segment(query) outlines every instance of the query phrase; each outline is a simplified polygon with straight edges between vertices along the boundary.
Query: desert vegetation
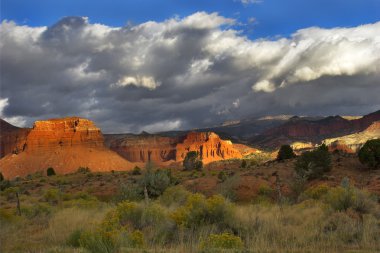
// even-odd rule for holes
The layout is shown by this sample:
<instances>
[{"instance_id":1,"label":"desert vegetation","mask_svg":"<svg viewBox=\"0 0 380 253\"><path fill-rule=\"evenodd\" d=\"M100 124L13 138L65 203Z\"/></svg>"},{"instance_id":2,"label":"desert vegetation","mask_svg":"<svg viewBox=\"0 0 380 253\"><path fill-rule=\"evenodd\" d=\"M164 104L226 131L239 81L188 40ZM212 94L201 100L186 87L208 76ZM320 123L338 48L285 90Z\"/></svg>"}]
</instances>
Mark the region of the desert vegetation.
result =
<instances>
[{"instance_id":1,"label":"desert vegetation","mask_svg":"<svg viewBox=\"0 0 380 253\"><path fill-rule=\"evenodd\" d=\"M203 169L201 173L197 171L161 169L149 164L143 169L135 169L130 172L95 173L88 169L79 169L77 173L45 177L40 173L9 181L9 185L2 190L0 198L1 252L198 252L377 252L380 248L380 213L377 195L358 188L346 177L339 184L334 186L324 183L308 185L306 179L284 196L278 194L275 185L263 184L258 187L256 195L251 200L242 202L237 197L236 188L246 173L251 173L259 169L246 159L247 167L242 168L241 161L236 161L237 171L223 170L218 171ZM199 178L215 178L218 186L215 191L205 195L188 187L187 182ZM107 196L95 192L99 189L102 194L117 183L117 189ZM299 177L296 171L292 183L296 184ZM268 165L263 165L265 170L269 170ZM317 152L324 152L323 147ZM200 174L195 177L195 172Z\"/></svg>"}]
</instances>

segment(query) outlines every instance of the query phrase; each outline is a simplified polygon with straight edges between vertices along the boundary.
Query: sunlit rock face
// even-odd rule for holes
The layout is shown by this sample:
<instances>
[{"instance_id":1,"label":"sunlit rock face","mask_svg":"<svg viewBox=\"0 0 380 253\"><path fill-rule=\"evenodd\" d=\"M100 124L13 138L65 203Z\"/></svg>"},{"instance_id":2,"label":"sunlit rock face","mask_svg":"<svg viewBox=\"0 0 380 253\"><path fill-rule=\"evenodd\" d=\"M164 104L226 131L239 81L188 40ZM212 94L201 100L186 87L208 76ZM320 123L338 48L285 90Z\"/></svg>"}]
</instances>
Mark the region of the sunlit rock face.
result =
<instances>
[{"instance_id":1,"label":"sunlit rock face","mask_svg":"<svg viewBox=\"0 0 380 253\"><path fill-rule=\"evenodd\" d=\"M40 121L36 121L26 136L20 139L18 152L12 152L7 154L0 161L0 169L6 178L12 178L18 176L23 176L40 171L46 172L47 167L52 167L59 174L64 174L74 172L80 167L88 167L92 171L130 170L135 166L104 146L104 140L101 132L92 121L86 119L75 117L68 118L55 119Z\"/></svg>"},{"instance_id":2,"label":"sunlit rock face","mask_svg":"<svg viewBox=\"0 0 380 253\"><path fill-rule=\"evenodd\" d=\"M216 134L212 132L190 132L181 136L171 137L149 134L132 135L132 134L119 136L115 135L106 137L109 147L128 160L132 162L146 162L151 161L157 164L161 164L173 162L182 162L189 151L197 151L202 159L203 163L207 163L224 159L237 158L242 158L242 152L249 153L257 152L256 150L241 144L240 150L234 146L231 141L223 140Z\"/></svg>"},{"instance_id":3,"label":"sunlit rock face","mask_svg":"<svg viewBox=\"0 0 380 253\"><path fill-rule=\"evenodd\" d=\"M25 151L42 151L53 148L62 147L82 146L91 147L103 147L104 139L99 127L98 129L93 122L89 120L76 117L69 117L69 118L45 120L35 122L32 130L27 137Z\"/></svg>"},{"instance_id":4,"label":"sunlit rock face","mask_svg":"<svg viewBox=\"0 0 380 253\"><path fill-rule=\"evenodd\" d=\"M220 139L218 135L212 132L189 132L186 136L182 143L178 143L176 149L176 161L182 161L186 156L187 152L192 151L198 151L203 163L207 163L224 159L238 158L242 158L242 154L238 150L234 148L232 142Z\"/></svg>"},{"instance_id":5,"label":"sunlit rock face","mask_svg":"<svg viewBox=\"0 0 380 253\"><path fill-rule=\"evenodd\" d=\"M375 121L377 122L372 123L368 128L361 132L356 133L340 137L327 139L323 141L329 148L332 151L337 150L349 153L356 153L365 143L368 140L379 138L380 138L380 121Z\"/></svg>"}]
</instances>

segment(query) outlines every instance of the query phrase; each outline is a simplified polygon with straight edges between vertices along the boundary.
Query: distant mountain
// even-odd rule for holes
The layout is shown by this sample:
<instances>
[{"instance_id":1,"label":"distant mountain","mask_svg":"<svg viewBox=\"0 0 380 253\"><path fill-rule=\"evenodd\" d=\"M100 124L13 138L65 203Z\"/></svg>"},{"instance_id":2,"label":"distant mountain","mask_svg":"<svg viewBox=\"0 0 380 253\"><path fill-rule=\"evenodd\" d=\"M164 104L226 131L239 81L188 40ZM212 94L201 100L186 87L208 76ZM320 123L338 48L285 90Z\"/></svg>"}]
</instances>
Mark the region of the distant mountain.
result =
<instances>
[{"instance_id":1,"label":"distant mountain","mask_svg":"<svg viewBox=\"0 0 380 253\"><path fill-rule=\"evenodd\" d=\"M294 116L288 115L280 115L276 116L269 116L257 118L250 118L239 120L229 121L225 122L218 126L209 127L196 129L192 129L191 131L201 132L205 132L209 131L214 132L219 135L223 139L229 139L237 143L247 143L248 140L253 137L256 136L269 129L280 125L288 121L288 120ZM165 136L176 136L185 134L190 131L169 131L167 132L161 132L158 134ZM316 120L321 119L321 117L300 117L310 120Z\"/></svg>"},{"instance_id":2,"label":"distant mountain","mask_svg":"<svg viewBox=\"0 0 380 253\"><path fill-rule=\"evenodd\" d=\"M292 117L284 123L268 129L261 133L261 134L249 139L248 141L251 145L269 149L273 149L277 148L283 144L291 144L294 142L306 142L319 143L325 139L338 137L363 131L376 121L380 121L380 110L364 116L360 118L355 118L351 120L338 116L331 116L316 120L311 120L307 118Z\"/></svg>"},{"instance_id":3,"label":"distant mountain","mask_svg":"<svg viewBox=\"0 0 380 253\"><path fill-rule=\"evenodd\" d=\"M376 121L371 124L368 128L363 131L356 133L348 135L338 137L334 138L326 139L322 142L329 146L330 150L340 150L344 151L348 153L354 153L358 151L360 147L362 147L367 140L376 139L376 138L380 138L380 121Z\"/></svg>"}]
</instances>

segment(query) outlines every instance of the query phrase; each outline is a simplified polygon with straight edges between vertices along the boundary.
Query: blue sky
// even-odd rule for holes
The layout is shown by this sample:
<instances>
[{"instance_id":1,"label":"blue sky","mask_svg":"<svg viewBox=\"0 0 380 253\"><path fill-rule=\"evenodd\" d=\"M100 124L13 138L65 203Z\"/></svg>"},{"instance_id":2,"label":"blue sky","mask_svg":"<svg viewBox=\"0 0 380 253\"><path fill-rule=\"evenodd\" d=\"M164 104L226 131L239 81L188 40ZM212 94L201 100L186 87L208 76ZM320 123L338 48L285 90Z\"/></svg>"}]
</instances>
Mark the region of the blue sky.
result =
<instances>
[{"instance_id":1,"label":"blue sky","mask_svg":"<svg viewBox=\"0 0 380 253\"><path fill-rule=\"evenodd\" d=\"M314 26L319 26L324 28L341 27L351 27L378 21L380 17L380 0L264 0L259 3L244 4L238 0L184 0L180 1L168 0L164 1L152 0L116 0L112 1L106 0L66 0L62 1L42 0L1 0L1 20L11 20L30 26L40 26L51 25L64 16L86 16L93 22L114 26L122 26L129 22L136 24L148 21L162 21L175 16L183 17L199 11L212 12L217 12L222 16L236 19L242 24L234 29L242 30L251 39L264 37L269 38L277 36L287 36L299 29ZM252 17L256 20L253 26L248 22Z\"/></svg>"}]
</instances>

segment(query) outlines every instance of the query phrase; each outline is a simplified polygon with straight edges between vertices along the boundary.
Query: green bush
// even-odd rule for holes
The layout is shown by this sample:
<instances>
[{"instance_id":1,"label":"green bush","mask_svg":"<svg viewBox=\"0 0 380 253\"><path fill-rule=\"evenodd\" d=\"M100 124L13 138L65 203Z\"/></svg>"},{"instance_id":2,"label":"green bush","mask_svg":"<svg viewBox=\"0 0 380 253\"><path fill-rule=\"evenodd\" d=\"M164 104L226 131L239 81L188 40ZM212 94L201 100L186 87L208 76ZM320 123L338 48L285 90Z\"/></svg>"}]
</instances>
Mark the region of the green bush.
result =
<instances>
[{"instance_id":1,"label":"green bush","mask_svg":"<svg viewBox=\"0 0 380 253\"><path fill-rule=\"evenodd\" d=\"M51 167L50 166L47 170L47 176L52 176L56 175L55 170Z\"/></svg>"},{"instance_id":2,"label":"green bush","mask_svg":"<svg viewBox=\"0 0 380 253\"><path fill-rule=\"evenodd\" d=\"M145 187L146 187L149 197L151 197L155 198L159 196L170 186L175 184L176 183L176 179L172 176L171 171L169 170L158 169L154 171L151 169L147 169L141 181L140 180L140 185L143 191Z\"/></svg>"},{"instance_id":3,"label":"green bush","mask_svg":"<svg viewBox=\"0 0 380 253\"><path fill-rule=\"evenodd\" d=\"M56 204L60 201L61 197L61 194L59 190L57 189L51 188L53 189L48 189L45 193L43 197L45 201L50 203L52 204Z\"/></svg>"},{"instance_id":4,"label":"green bush","mask_svg":"<svg viewBox=\"0 0 380 253\"><path fill-rule=\"evenodd\" d=\"M21 209L21 213L30 219L37 217L45 217L51 214L52 210L51 206L45 203L38 203L31 206L22 206Z\"/></svg>"},{"instance_id":5,"label":"green bush","mask_svg":"<svg viewBox=\"0 0 380 253\"><path fill-rule=\"evenodd\" d=\"M344 179L342 185L337 187L331 188L328 192L325 197L325 202L331 206L334 210L339 211L345 211L351 209L359 213L363 213L363 214L372 212L372 210L375 210L377 201L368 193L364 191L358 189L350 185L348 181Z\"/></svg>"},{"instance_id":6,"label":"green bush","mask_svg":"<svg viewBox=\"0 0 380 253\"><path fill-rule=\"evenodd\" d=\"M277 155L277 160L281 161L284 160L294 158L296 156L294 152L293 151L292 147L289 145L282 145L279 150L279 151Z\"/></svg>"},{"instance_id":7,"label":"green bush","mask_svg":"<svg viewBox=\"0 0 380 253\"><path fill-rule=\"evenodd\" d=\"M321 146L314 150L305 152L298 158L295 164L295 170L299 177L304 177L310 179L320 178L324 173L330 171L331 167L331 156L328 150L326 145L322 144Z\"/></svg>"},{"instance_id":8,"label":"green bush","mask_svg":"<svg viewBox=\"0 0 380 253\"><path fill-rule=\"evenodd\" d=\"M258 189L258 193L260 196L271 197L273 195L274 191L269 185L260 185Z\"/></svg>"},{"instance_id":9,"label":"green bush","mask_svg":"<svg viewBox=\"0 0 380 253\"><path fill-rule=\"evenodd\" d=\"M140 185L129 183L125 184L123 184L119 189L118 195L116 197L116 201L120 202L125 200L136 201L143 199L143 189Z\"/></svg>"},{"instance_id":10,"label":"green bush","mask_svg":"<svg viewBox=\"0 0 380 253\"><path fill-rule=\"evenodd\" d=\"M199 153L195 151L189 151L186 155L186 156L183 162L183 166L185 170L200 170L203 168L203 164L199 156Z\"/></svg>"},{"instance_id":11,"label":"green bush","mask_svg":"<svg viewBox=\"0 0 380 253\"><path fill-rule=\"evenodd\" d=\"M228 227L232 220L233 212L233 205L220 195L215 195L207 199L201 194L192 194L188 199L185 205L181 207L174 211L171 215L172 219L180 226L191 228L198 228L204 225L215 224L222 228L224 227Z\"/></svg>"},{"instance_id":12,"label":"green bush","mask_svg":"<svg viewBox=\"0 0 380 253\"><path fill-rule=\"evenodd\" d=\"M362 164L364 164L373 169L376 169L380 167L380 139L375 139L371 140L368 140L364 145L359 151L358 153L359 159Z\"/></svg>"},{"instance_id":13,"label":"green bush","mask_svg":"<svg viewBox=\"0 0 380 253\"><path fill-rule=\"evenodd\" d=\"M324 184L320 184L311 187L306 190L305 191L303 195L304 195L304 197L313 199L318 200L325 196L329 191L331 189L328 185Z\"/></svg>"},{"instance_id":14,"label":"green bush","mask_svg":"<svg viewBox=\"0 0 380 253\"><path fill-rule=\"evenodd\" d=\"M172 186L166 189L159 199L160 203L168 207L173 206L179 206L185 204L188 198L191 194L190 192L185 189L182 185L178 185L176 186Z\"/></svg>"},{"instance_id":15,"label":"green bush","mask_svg":"<svg viewBox=\"0 0 380 253\"><path fill-rule=\"evenodd\" d=\"M144 235L140 230L136 230L134 231L128 235L128 243L130 247L135 248L143 248L145 244L144 239Z\"/></svg>"},{"instance_id":16,"label":"green bush","mask_svg":"<svg viewBox=\"0 0 380 253\"><path fill-rule=\"evenodd\" d=\"M132 175L141 175L142 173L141 172L141 168L137 166L135 166L132 171Z\"/></svg>"},{"instance_id":17,"label":"green bush","mask_svg":"<svg viewBox=\"0 0 380 253\"><path fill-rule=\"evenodd\" d=\"M241 179L239 175L235 174L235 175L229 177L223 182L217 186L217 190L218 194L220 194L224 197L232 201L236 201L237 199L237 197L236 190L239 185Z\"/></svg>"},{"instance_id":18,"label":"green bush","mask_svg":"<svg viewBox=\"0 0 380 253\"><path fill-rule=\"evenodd\" d=\"M218 174L218 179L222 182L226 181L228 178L228 176L226 172L224 171L220 171Z\"/></svg>"},{"instance_id":19,"label":"green bush","mask_svg":"<svg viewBox=\"0 0 380 253\"><path fill-rule=\"evenodd\" d=\"M86 249L92 253L114 253L119 251L120 247L120 235L118 231L109 231L111 232L106 231L99 229L101 230L93 231L94 232L87 231L83 232L80 237L79 242L80 246Z\"/></svg>"},{"instance_id":20,"label":"green bush","mask_svg":"<svg viewBox=\"0 0 380 253\"><path fill-rule=\"evenodd\" d=\"M212 249L242 249L243 247L243 243L240 237L234 235L229 233L223 233L221 234L210 234L201 244L201 249Z\"/></svg>"},{"instance_id":21,"label":"green bush","mask_svg":"<svg viewBox=\"0 0 380 253\"><path fill-rule=\"evenodd\" d=\"M66 241L66 244L72 247L76 248L80 247L80 239L82 235L83 231L80 229L76 229L70 234Z\"/></svg>"},{"instance_id":22,"label":"green bush","mask_svg":"<svg viewBox=\"0 0 380 253\"><path fill-rule=\"evenodd\" d=\"M4 180L0 182L0 190L3 191L10 187L12 187L12 185L10 181L8 180Z\"/></svg>"}]
</instances>

